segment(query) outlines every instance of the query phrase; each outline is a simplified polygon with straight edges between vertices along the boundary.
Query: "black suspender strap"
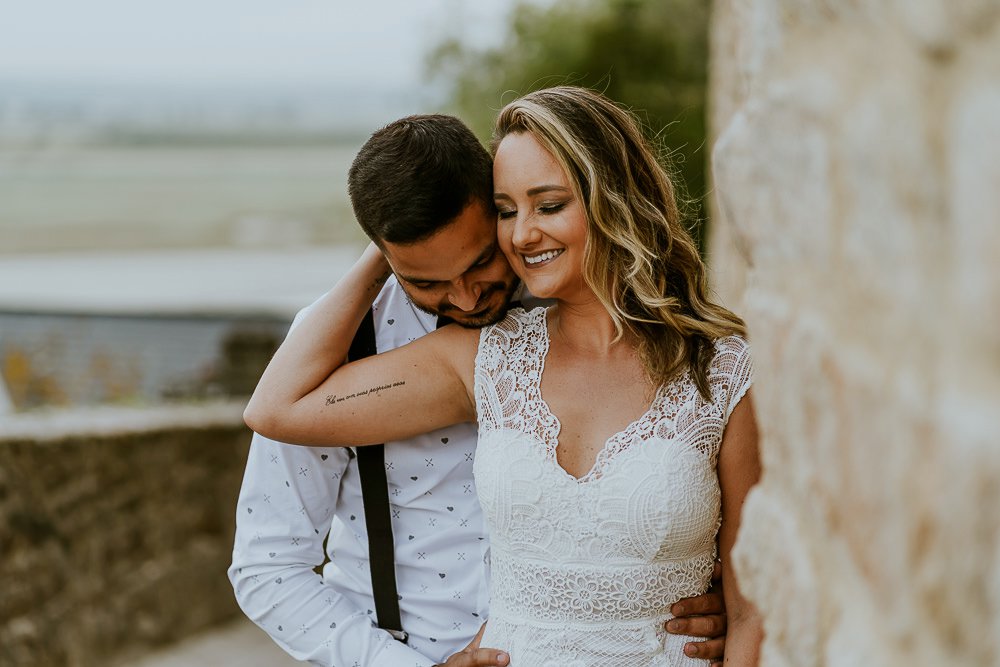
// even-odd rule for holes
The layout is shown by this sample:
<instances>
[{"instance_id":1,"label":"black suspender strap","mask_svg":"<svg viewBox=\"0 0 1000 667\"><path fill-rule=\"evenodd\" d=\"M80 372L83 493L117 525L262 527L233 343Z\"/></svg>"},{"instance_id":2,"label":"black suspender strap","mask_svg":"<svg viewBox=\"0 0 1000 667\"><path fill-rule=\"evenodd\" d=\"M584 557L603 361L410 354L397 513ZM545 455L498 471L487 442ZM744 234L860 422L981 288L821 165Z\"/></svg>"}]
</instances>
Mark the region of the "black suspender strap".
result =
<instances>
[{"instance_id":1,"label":"black suspender strap","mask_svg":"<svg viewBox=\"0 0 1000 667\"><path fill-rule=\"evenodd\" d=\"M402 630L394 563L394 545L390 515L388 488L385 470L383 443L369 446L358 447L356 451L369 545L369 560L376 616L379 627L387 631L396 639L405 643L409 636ZM369 310L351 344L348 357L351 361L376 354L373 312Z\"/></svg>"},{"instance_id":2,"label":"black suspender strap","mask_svg":"<svg viewBox=\"0 0 1000 667\"><path fill-rule=\"evenodd\" d=\"M369 545L369 560L376 616L379 627L387 631L396 639L405 643L409 634L402 630L394 562L394 544L390 514L388 487L385 469L383 444L357 447L356 452ZM348 358L352 361L377 354L373 312L368 310L349 348ZM450 322L448 318L441 316L436 323L438 328Z\"/></svg>"}]
</instances>

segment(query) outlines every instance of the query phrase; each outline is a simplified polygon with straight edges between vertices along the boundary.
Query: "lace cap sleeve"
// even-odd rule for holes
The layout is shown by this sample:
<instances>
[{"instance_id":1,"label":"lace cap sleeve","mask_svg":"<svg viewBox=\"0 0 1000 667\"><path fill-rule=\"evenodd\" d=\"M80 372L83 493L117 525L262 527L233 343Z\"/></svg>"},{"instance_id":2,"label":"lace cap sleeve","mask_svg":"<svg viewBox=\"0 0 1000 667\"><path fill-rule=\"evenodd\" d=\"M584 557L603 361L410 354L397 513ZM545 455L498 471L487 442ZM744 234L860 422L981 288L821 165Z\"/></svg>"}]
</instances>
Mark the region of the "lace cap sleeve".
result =
<instances>
[{"instance_id":1,"label":"lace cap sleeve","mask_svg":"<svg viewBox=\"0 0 1000 667\"><path fill-rule=\"evenodd\" d=\"M499 428L509 421L511 411L519 411L524 400L516 379L524 373L520 366L526 361L519 355L525 344L525 332L536 330L540 323L539 314L544 317L543 310L526 311L520 308L514 308L509 311L503 320L481 330L475 365L475 381L474 386L478 419L481 430Z\"/></svg>"},{"instance_id":2,"label":"lace cap sleeve","mask_svg":"<svg viewBox=\"0 0 1000 667\"><path fill-rule=\"evenodd\" d=\"M749 343L742 336L726 336L716 341L716 355L711 365L711 374L720 380L714 384L713 392L715 401L724 408L723 415L723 424L727 423L730 415L753 383L753 365Z\"/></svg>"}]
</instances>

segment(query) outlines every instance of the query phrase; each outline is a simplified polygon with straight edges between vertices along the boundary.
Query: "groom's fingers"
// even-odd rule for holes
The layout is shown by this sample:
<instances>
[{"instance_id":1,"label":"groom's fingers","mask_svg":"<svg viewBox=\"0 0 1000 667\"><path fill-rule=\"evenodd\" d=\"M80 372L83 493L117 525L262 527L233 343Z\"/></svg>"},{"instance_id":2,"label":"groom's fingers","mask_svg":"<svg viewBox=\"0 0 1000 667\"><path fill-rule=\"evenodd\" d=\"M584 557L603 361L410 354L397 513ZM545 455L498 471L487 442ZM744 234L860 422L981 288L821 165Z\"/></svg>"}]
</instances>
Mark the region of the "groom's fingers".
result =
<instances>
[{"instance_id":1,"label":"groom's fingers","mask_svg":"<svg viewBox=\"0 0 1000 667\"><path fill-rule=\"evenodd\" d=\"M505 652L496 649L480 648L475 649L467 649L460 653L451 656L444 664L438 667L506 667L509 663L509 658Z\"/></svg>"},{"instance_id":2,"label":"groom's fingers","mask_svg":"<svg viewBox=\"0 0 1000 667\"><path fill-rule=\"evenodd\" d=\"M473 661L466 664L462 663L462 667L506 667L509 663L509 658L506 653L495 649L483 648L472 650L468 655Z\"/></svg>"},{"instance_id":3,"label":"groom's fingers","mask_svg":"<svg viewBox=\"0 0 1000 667\"><path fill-rule=\"evenodd\" d=\"M485 631L486 627L486 623L483 623L476 635L471 641L463 651L464 652L470 652L478 649L483 635Z\"/></svg>"},{"instance_id":4,"label":"groom's fingers","mask_svg":"<svg viewBox=\"0 0 1000 667\"><path fill-rule=\"evenodd\" d=\"M708 638L717 638L725 636L727 625L726 616L721 614L704 615L670 619L666 624L666 630L672 634L685 635Z\"/></svg>"},{"instance_id":5,"label":"groom's fingers","mask_svg":"<svg viewBox=\"0 0 1000 667\"><path fill-rule=\"evenodd\" d=\"M689 657L710 660L721 660L723 656L724 646L724 640L720 639L712 639L710 640L695 642L689 642L685 644L684 651L685 655Z\"/></svg>"},{"instance_id":6,"label":"groom's fingers","mask_svg":"<svg viewBox=\"0 0 1000 667\"><path fill-rule=\"evenodd\" d=\"M684 599L676 603L671 606L671 612L674 616L681 617L691 615L698 615L721 614L725 612L725 605L723 597L721 593L709 592L698 596Z\"/></svg>"}]
</instances>

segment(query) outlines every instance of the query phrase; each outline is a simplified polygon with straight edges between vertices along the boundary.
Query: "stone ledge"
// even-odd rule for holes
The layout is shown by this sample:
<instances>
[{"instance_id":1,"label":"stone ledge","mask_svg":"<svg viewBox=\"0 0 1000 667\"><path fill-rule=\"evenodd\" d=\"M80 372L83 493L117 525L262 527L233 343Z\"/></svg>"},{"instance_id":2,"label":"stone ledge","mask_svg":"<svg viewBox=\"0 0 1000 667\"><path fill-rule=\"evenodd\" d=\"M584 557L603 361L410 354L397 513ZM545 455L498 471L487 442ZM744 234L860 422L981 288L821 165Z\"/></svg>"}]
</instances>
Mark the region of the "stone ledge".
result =
<instances>
[{"instance_id":1,"label":"stone ledge","mask_svg":"<svg viewBox=\"0 0 1000 667\"><path fill-rule=\"evenodd\" d=\"M104 406L81 408L47 409L5 415L0 422L0 441L31 441L35 443L47 443L75 439L141 434L167 430L221 428L239 428L243 425L242 413L246 403L244 400L226 400L207 403L138 407Z\"/></svg>"},{"instance_id":2,"label":"stone ledge","mask_svg":"<svg viewBox=\"0 0 1000 667\"><path fill-rule=\"evenodd\" d=\"M251 433L241 421L242 401L141 408L108 407L51 411L5 416L0 431L0 592L0 665L16 667L115 665L122 658L139 656L240 616L226 572L231 559L236 503Z\"/></svg>"},{"instance_id":3,"label":"stone ledge","mask_svg":"<svg viewBox=\"0 0 1000 667\"><path fill-rule=\"evenodd\" d=\"M330 289L347 271L361 253L362 244L276 250L220 249L126 252L53 253L5 257L0 265L0 312L111 314L140 316L208 314L213 315L270 315L290 320L295 313Z\"/></svg>"}]
</instances>

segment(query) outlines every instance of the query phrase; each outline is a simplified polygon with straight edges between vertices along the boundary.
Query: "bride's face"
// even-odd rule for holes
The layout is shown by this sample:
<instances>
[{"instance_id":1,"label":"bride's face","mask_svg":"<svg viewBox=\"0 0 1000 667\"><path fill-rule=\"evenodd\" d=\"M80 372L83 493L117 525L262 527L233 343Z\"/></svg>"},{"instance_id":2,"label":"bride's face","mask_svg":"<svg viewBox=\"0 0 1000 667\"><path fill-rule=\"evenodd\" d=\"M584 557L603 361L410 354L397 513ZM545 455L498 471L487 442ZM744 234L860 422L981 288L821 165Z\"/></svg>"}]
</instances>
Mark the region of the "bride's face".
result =
<instances>
[{"instance_id":1,"label":"bride's face","mask_svg":"<svg viewBox=\"0 0 1000 667\"><path fill-rule=\"evenodd\" d=\"M587 237L587 224L584 208L573 192L569 180L556 160L529 132L506 135L497 148L494 163L494 198L498 213L498 241L511 266L534 296L541 298L556 298L566 301L592 297L592 292L586 285L582 275L584 254Z\"/></svg>"}]
</instances>

